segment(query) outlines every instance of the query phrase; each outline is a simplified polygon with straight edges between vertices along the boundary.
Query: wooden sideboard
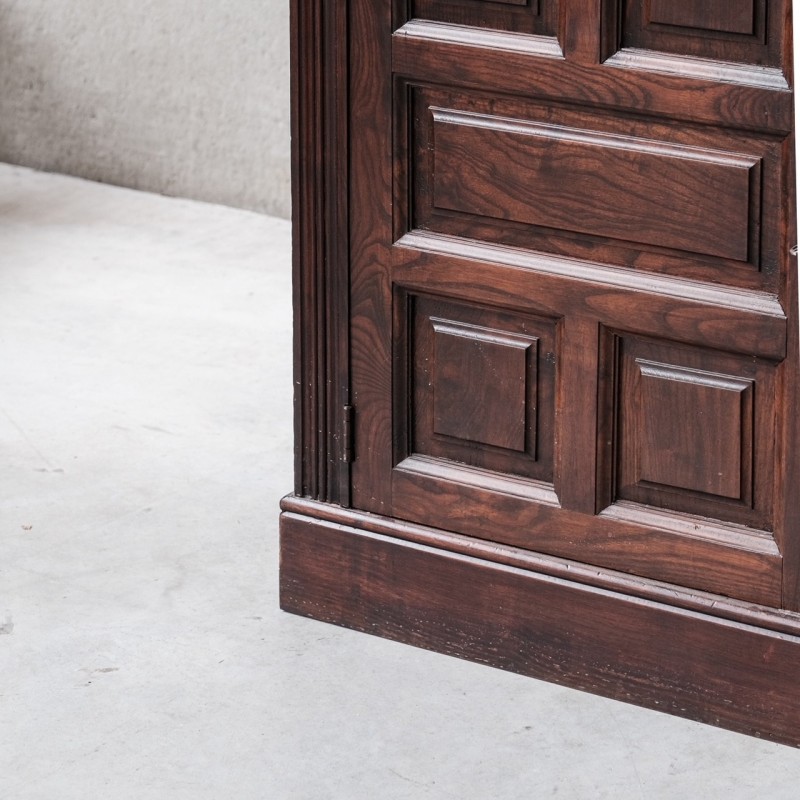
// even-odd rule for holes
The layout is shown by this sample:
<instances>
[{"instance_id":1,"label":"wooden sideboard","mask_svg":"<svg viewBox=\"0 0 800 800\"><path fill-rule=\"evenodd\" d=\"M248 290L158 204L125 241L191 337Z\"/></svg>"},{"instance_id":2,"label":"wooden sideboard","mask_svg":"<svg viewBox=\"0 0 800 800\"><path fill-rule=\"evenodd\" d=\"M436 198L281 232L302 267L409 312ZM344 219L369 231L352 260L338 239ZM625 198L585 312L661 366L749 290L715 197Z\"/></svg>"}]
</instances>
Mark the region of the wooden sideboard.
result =
<instances>
[{"instance_id":1,"label":"wooden sideboard","mask_svg":"<svg viewBox=\"0 0 800 800\"><path fill-rule=\"evenodd\" d=\"M283 501L281 523L281 604L288 611L759 736L800 745L800 458L798 318L795 222L790 0L352 0L292 0L296 463L294 493Z\"/></svg>"}]
</instances>

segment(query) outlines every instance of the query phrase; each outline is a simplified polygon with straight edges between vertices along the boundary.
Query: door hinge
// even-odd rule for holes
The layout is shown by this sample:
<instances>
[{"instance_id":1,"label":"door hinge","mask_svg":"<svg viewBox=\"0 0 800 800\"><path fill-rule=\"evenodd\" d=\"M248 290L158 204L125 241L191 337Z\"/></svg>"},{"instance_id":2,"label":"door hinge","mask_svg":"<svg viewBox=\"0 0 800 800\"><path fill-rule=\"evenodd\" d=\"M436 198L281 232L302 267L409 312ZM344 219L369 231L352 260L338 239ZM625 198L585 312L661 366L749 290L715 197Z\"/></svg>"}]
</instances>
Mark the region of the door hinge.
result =
<instances>
[{"instance_id":1,"label":"door hinge","mask_svg":"<svg viewBox=\"0 0 800 800\"><path fill-rule=\"evenodd\" d=\"M351 463L354 459L354 450L353 446L354 434L354 424L355 410L352 405L345 405L342 409L341 440L341 445L340 449L342 462Z\"/></svg>"}]
</instances>

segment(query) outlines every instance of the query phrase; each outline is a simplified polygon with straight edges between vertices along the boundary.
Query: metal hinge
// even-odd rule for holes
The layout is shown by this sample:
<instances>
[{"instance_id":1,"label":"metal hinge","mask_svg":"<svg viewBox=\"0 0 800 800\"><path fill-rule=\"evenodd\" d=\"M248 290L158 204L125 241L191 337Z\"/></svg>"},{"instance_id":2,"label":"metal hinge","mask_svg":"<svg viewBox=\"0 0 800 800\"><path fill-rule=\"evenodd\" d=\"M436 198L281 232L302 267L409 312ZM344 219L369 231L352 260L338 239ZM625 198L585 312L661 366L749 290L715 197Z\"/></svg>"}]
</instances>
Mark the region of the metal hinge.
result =
<instances>
[{"instance_id":1,"label":"metal hinge","mask_svg":"<svg viewBox=\"0 0 800 800\"><path fill-rule=\"evenodd\" d=\"M340 453L341 451L341 462L350 463L354 460L354 450L353 446L354 434L354 424L355 410L352 405L345 405L342 409L341 442Z\"/></svg>"}]
</instances>

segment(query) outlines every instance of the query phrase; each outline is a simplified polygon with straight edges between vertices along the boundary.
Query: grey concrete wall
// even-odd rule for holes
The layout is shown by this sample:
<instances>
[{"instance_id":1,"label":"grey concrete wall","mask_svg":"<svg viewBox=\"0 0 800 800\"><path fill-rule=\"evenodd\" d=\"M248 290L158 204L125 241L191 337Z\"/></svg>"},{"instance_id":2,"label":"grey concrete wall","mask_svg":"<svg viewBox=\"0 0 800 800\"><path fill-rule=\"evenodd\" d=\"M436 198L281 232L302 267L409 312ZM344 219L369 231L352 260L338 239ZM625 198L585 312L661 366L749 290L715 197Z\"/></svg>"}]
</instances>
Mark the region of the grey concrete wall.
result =
<instances>
[{"instance_id":1,"label":"grey concrete wall","mask_svg":"<svg viewBox=\"0 0 800 800\"><path fill-rule=\"evenodd\" d=\"M0 0L0 161L80 176L93 180L262 211L284 217L290 215L288 0L50 0Z\"/></svg>"}]
</instances>

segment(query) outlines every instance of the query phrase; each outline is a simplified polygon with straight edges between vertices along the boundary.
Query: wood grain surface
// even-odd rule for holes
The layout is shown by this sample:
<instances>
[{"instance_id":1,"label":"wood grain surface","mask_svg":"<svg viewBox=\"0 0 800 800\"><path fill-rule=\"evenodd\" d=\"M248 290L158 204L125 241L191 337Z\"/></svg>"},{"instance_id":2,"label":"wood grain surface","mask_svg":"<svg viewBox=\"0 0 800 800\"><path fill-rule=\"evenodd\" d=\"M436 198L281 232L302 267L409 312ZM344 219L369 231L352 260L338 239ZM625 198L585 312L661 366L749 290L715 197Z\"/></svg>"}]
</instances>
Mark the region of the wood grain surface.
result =
<instances>
[{"instance_id":1,"label":"wood grain surface","mask_svg":"<svg viewBox=\"0 0 800 800\"><path fill-rule=\"evenodd\" d=\"M281 605L285 610L436 651L784 743L800 745L800 707L796 691L796 676L800 667L800 637L759 628L549 576L359 530L286 513L281 519Z\"/></svg>"},{"instance_id":2,"label":"wood grain surface","mask_svg":"<svg viewBox=\"0 0 800 800\"><path fill-rule=\"evenodd\" d=\"M294 165L296 481L282 524L282 603L289 610L781 741L800 744L796 680L800 637L800 430L796 409L800 380L795 214L789 2L783 0L665 3L654 0L292 0Z\"/></svg>"}]
</instances>

